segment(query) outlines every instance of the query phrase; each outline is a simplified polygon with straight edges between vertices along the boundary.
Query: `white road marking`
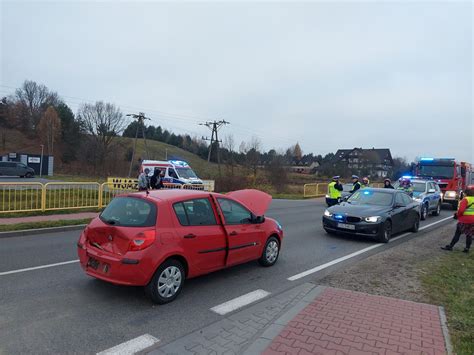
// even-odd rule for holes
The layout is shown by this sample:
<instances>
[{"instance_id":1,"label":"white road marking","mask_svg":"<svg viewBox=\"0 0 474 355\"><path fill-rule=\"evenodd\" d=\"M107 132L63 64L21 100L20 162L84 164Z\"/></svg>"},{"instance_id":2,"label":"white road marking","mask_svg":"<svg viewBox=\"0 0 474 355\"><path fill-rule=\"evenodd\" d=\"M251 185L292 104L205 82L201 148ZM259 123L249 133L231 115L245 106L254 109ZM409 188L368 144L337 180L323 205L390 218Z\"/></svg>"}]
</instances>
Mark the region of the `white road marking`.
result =
<instances>
[{"instance_id":1,"label":"white road marking","mask_svg":"<svg viewBox=\"0 0 474 355\"><path fill-rule=\"evenodd\" d=\"M333 260L327 263L318 266L295 275L286 279L290 281L294 281L300 279L309 275L320 271L334 265L374 249L380 247L386 244L378 243L355 252L339 258ZM420 226L420 230L423 230L447 220L454 218L451 216L421 227ZM408 232L410 233L405 233L401 235L391 239L390 238L390 242L393 242L397 240L405 237L412 234L412 232Z\"/></svg>"},{"instance_id":2,"label":"white road marking","mask_svg":"<svg viewBox=\"0 0 474 355\"><path fill-rule=\"evenodd\" d=\"M221 315L224 315L228 313L238 309L242 307L257 301L258 300L267 297L270 293L263 290L259 289L241 296L219 305L211 308L212 311Z\"/></svg>"},{"instance_id":3,"label":"white road marking","mask_svg":"<svg viewBox=\"0 0 474 355\"><path fill-rule=\"evenodd\" d=\"M159 342L160 340L148 334L145 334L140 336L101 352L97 353L97 355L129 355L134 354L143 350Z\"/></svg>"},{"instance_id":4,"label":"white road marking","mask_svg":"<svg viewBox=\"0 0 474 355\"><path fill-rule=\"evenodd\" d=\"M0 276L4 276L6 275L24 272L30 271L47 268L75 263L79 262L79 260L72 260L70 261L62 262L51 264L33 267L8 271L4 272L0 272Z\"/></svg>"}]
</instances>

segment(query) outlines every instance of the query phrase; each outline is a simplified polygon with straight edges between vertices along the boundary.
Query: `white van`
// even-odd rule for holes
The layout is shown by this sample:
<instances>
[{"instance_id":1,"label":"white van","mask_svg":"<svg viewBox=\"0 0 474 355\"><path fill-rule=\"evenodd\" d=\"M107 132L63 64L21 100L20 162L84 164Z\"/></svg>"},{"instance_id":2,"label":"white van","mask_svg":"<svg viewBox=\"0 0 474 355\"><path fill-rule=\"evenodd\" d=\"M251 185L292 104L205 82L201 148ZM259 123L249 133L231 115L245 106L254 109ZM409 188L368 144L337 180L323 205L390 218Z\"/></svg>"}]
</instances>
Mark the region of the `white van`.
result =
<instances>
[{"instance_id":1,"label":"white van","mask_svg":"<svg viewBox=\"0 0 474 355\"><path fill-rule=\"evenodd\" d=\"M155 168L165 172L164 182L168 183L181 184L203 184L202 180L200 179L186 162L177 160L164 161L150 160L142 160L141 171L144 171L145 167L149 169L149 176L152 176Z\"/></svg>"}]
</instances>

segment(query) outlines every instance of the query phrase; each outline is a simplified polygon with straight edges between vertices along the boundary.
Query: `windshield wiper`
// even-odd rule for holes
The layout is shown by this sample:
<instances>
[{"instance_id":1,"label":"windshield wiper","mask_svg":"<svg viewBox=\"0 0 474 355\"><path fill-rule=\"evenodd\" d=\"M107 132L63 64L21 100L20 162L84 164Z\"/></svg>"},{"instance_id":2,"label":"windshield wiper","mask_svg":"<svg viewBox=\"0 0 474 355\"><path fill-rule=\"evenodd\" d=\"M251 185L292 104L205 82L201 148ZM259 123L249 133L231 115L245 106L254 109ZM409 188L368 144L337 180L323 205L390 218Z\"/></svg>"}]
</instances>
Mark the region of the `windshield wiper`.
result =
<instances>
[{"instance_id":1,"label":"windshield wiper","mask_svg":"<svg viewBox=\"0 0 474 355\"><path fill-rule=\"evenodd\" d=\"M111 225L115 225L116 223L116 221L111 219L107 220L108 219L104 219L104 222L107 224Z\"/></svg>"}]
</instances>

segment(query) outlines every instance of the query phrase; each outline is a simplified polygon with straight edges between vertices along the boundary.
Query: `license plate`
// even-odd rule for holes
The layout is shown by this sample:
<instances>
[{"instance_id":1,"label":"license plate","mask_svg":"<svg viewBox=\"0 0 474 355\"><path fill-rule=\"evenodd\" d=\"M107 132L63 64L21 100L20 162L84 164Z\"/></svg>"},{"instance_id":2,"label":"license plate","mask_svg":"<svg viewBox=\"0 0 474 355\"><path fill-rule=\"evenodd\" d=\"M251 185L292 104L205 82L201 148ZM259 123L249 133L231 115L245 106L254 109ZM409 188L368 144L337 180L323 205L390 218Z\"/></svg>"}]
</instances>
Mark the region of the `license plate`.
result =
<instances>
[{"instance_id":1,"label":"license plate","mask_svg":"<svg viewBox=\"0 0 474 355\"><path fill-rule=\"evenodd\" d=\"M340 223L338 223L338 228L353 230L355 230L355 225Z\"/></svg>"},{"instance_id":2,"label":"license plate","mask_svg":"<svg viewBox=\"0 0 474 355\"><path fill-rule=\"evenodd\" d=\"M97 270L100 264L100 262L94 258L90 257L88 263L87 262L88 267L90 267L95 270Z\"/></svg>"}]
</instances>

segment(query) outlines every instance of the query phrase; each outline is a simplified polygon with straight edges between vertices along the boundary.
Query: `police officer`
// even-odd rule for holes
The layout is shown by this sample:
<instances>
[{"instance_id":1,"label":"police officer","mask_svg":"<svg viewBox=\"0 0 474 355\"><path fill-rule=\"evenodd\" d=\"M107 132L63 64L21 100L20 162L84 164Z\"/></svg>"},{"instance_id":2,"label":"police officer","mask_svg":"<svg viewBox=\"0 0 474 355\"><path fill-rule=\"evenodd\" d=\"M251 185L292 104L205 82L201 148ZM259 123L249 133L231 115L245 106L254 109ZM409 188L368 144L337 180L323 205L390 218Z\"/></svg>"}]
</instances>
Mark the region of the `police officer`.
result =
<instances>
[{"instance_id":1,"label":"police officer","mask_svg":"<svg viewBox=\"0 0 474 355\"><path fill-rule=\"evenodd\" d=\"M468 253L472 243L472 238L474 234L474 185L468 185L465 192L466 197L463 198L459 204L458 210L456 214L458 221L455 233L450 243L441 249L452 251L454 246L459 240L462 233L466 235L466 246L463 252Z\"/></svg>"},{"instance_id":2,"label":"police officer","mask_svg":"<svg viewBox=\"0 0 474 355\"><path fill-rule=\"evenodd\" d=\"M326 202L329 207L334 205L338 203L341 197L341 192L343 191L343 187L341 183L339 181L340 177L339 176L335 176L331 179L333 180L328 185L328 190L326 198Z\"/></svg>"},{"instance_id":3,"label":"police officer","mask_svg":"<svg viewBox=\"0 0 474 355\"><path fill-rule=\"evenodd\" d=\"M408 178L405 178L403 177L399 179L399 185L397 189L398 189L406 193L411 197L413 197L413 188L411 182L412 181Z\"/></svg>"},{"instance_id":4,"label":"police officer","mask_svg":"<svg viewBox=\"0 0 474 355\"><path fill-rule=\"evenodd\" d=\"M356 175L352 175L353 188L350 191L351 194L360 189L361 187L361 183L359 181L359 177Z\"/></svg>"},{"instance_id":5,"label":"police officer","mask_svg":"<svg viewBox=\"0 0 474 355\"><path fill-rule=\"evenodd\" d=\"M370 185L369 187L370 182L368 178L369 177L363 177L361 187L362 189L370 187Z\"/></svg>"}]
</instances>

